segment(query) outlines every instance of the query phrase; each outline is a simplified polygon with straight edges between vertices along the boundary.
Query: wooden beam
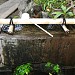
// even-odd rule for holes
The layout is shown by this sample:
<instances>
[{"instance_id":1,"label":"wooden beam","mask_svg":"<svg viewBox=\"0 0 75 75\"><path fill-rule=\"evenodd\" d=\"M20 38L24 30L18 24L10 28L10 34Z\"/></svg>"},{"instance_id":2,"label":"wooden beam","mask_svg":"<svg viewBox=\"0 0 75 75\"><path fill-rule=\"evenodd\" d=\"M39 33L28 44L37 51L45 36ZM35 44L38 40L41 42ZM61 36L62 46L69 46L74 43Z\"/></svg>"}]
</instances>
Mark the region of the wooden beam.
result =
<instances>
[{"instance_id":1,"label":"wooden beam","mask_svg":"<svg viewBox=\"0 0 75 75\"><path fill-rule=\"evenodd\" d=\"M7 1L1 5L0 6L0 18L6 18L7 17L17 9L19 4L21 0L9 0Z\"/></svg>"},{"instance_id":2,"label":"wooden beam","mask_svg":"<svg viewBox=\"0 0 75 75\"><path fill-rule=\"evenodd\" d=\"M13 23L16 24L31 24L35 23L36 24L62 24L63 20L62 18L58 19L54 19L46 18L38 18L34 19L36 18L33 18L29 19L13 19ZM9 24L10 20L11 19L0 19L0 24ZM66 19L66 24L75 24L75 19ZM32 23L32 22L33 22L33 23Z\"/></svg>"},{"instance_id":3,"label":"wooden beam","mask_svg":"<svg viewBox=\"0 0 75 75\"><path fill-rule=\"evenodd\" d=\"M0 18L6 18L8 16L18 8L19 3L17 3L11 7L5 12L0 16Z\"/></svg>"}]
</instances>

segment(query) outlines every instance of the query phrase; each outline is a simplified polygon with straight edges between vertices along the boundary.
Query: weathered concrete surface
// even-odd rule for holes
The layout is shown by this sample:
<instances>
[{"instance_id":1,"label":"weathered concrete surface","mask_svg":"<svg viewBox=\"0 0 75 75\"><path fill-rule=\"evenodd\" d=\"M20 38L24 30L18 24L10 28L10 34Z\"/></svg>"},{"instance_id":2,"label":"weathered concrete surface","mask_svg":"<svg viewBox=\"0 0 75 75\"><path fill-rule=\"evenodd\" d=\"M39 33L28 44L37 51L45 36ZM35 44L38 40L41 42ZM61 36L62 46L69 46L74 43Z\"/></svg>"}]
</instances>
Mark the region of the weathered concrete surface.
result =
<instances>
[{"instance_id":1,"label":"weathered concrete surface","mask_svg":"<svg viewBox=\"0 0 75 75\"><path fill-rule=\"evenodd\" d=\"M2 42L3 52L2 50L4 58L4 64L13 67L11 66L15 67L13 66L28 62L37 63L46 62L51 61L51 62L60 64L62 66L70 66L75 67L75 37L66 37L68 36L64 37L57 37L51 38L47 36L42 37L41 35L41 37L29 36L20 36L4 37L4 36L1 38Z\"/></svg>"}]
</instances>

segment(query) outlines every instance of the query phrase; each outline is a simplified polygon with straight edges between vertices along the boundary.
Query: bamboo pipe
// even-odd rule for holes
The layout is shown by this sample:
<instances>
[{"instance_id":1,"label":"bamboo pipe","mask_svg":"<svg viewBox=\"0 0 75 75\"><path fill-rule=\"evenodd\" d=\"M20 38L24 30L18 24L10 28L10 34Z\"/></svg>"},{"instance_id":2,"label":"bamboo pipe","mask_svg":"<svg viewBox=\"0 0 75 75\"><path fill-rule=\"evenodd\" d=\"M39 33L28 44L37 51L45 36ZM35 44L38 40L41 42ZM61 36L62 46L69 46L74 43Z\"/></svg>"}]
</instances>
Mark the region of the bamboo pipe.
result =
<instances>
[{"instance_id":1,"label":"bamboo pipe","mask_svg":"<svg viewBox=\"0 0 75 75\"><path fill-rule=\"evenodd\" d=\"M53 35L51 33L44 29L40 26L37 24L34 25L36 26L46 33L50 36L53 37Z\"/></svg>"},{"instance_id":2,"label":"bamboo pipe","mask_svg":"<svg viewBox=\"0 0 75 75\"><path fill-rule=\"evenodd\" d=\"M43 31L50 36L53 37L53 35L46 30L44 29L40 26L32 21L29 21L32 23ZM30 17L28 13L23 13L21 19L28 19L28 21Z\"/></svg>"},{"instance_id":3,"label":"bamboo pipe","mask_svg":"<svg viewBox=\"0 0 75 75\"><path fill-rule=\"evenodd\" d=\"M63 23L63 19L62 18L56 19L44 18L35 18L37 19L33 18L27 19L23 19L17 18L19 19L13 19L13 23L16 24L34 24L31 22L34 22L36 24L62 24ZM0 24L9 24L10 23L10 19L0 19ZM70 18L72 19L66 19L66 24L75 24L75 18Z\"/></svg>"},{"instance_id":4,"label":"bamboo pipe","mask_svg":"<svg viewBox=\"0 0 75 75\"><path fill-rule=\"evenodd\" d=\"M65 26L67 25L61 25L63 29L66 33L69 33L70 30Z\"/></svg>"}]
</instances>

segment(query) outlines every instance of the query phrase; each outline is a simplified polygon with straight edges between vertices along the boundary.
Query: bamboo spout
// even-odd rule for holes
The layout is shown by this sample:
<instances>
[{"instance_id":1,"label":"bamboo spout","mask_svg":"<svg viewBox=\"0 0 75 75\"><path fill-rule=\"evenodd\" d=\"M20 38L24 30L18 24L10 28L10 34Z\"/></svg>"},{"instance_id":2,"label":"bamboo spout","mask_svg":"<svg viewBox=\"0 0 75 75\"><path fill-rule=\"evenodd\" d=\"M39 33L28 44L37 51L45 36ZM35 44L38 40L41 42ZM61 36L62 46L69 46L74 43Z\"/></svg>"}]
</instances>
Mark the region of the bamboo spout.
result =
<instances>
[{"instance_id":1,"label":"bamboo spout","mask_svg":"<svg viewBox=\"0 0 75 75\"><path fill-rule=\"evenodd\" d=\"M57 19L45 18L35 18L37 19L33 18L27 19L23 19L17 18L19 19L13 19L13 23L16 24L34 24L30 22L32 21L37 24L62 24L63 23L63 19L61 18ZM66 24L75 24L75 18L70 18L72 19L66 19ZM0 24L9 24L10 20L11 19L0 19Z\"/></svg>"}]
</instances>

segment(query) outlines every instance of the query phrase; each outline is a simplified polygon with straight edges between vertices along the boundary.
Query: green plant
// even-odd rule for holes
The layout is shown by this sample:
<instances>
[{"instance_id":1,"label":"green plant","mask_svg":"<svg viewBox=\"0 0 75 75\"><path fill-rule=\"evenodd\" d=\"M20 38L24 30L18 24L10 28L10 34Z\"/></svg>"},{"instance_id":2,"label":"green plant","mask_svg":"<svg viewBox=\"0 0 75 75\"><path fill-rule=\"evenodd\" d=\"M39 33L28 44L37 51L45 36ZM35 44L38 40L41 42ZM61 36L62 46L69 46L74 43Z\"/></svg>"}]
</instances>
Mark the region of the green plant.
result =
<instances>
[{"instance_id":1,"label":"green plant","mask_svg":"<svg viewBox=\"0 0 75 75\"><path fill-rule=\"evenodd\" d=\"M56 10L54 9L60 9L61 5L66 5L67 4L66 0L34 0L34 1L37 5L41 5L41 6L43 10L43 11L48 12L48 15L53 18L52 14L50 14Z\"/></svg>"},{"instance_id":2,"label":"green plant","mask_svg":"<svg viewBox=\"0 0 75 75\"><path fill-rule=\"evenodd\" d=\"M66 0L34 0L35 3L42 6L43 10L46 11L47 11L47 8L50 12L51 10L52 9L57 9L58 7L58 10L61 6L62 5L66 5L67 4Z\"/></svg>"},{"instance_id":3,"label":"green plant","mask_svg":"<svg viewBox=\"0 0 75 75\"><path fill-rule=\"evenodd\" d=\"M27 75L31 72L32 68L30 63L26 63L28 64L24 64L17 67L14 72L13 75L25 75L26 74Z\"/></svg>"},{"instance_id":4,"label":"green plant","mask_svg":"<svg viewBox=\"0 0 75 75\"><path fill-rule=\"evenodd\" d=\"M12 18L19 18L19 16L15 16Z\"/></svg>"},{"instance_id":5,"label":"green plant","mask_svg":"<svg viewBox=\"0 0 75 75\"><path fill-rule=\"evenodd\" d=\"M54 72L58 73L60 69L59 65L57 63L55 66L54 64L53 70Z\"/></svg>"},{"instance_id":6,"label":"green plant","mask_svg":"<svg viewBox=\"0 0 75 75\"><path fill-rule=\"evenodd\" d=\"M60 72L60 66L57 64L52 64L51 62L47 62L45 65L45 69L49 74L50 75L54 74L55 73L58 75Z\"/></svg>"},{"instance_id":7,"label":"green plant","mask_svg":"<svg viewBox=\"0 0 75 75\"><path fill-rule=\"evenodd\" d=\"M50 8L50 1L48 0L34 0L34 1L37 5L41 5L43 10L45 11L47 6Z\"/></svg>"},{"instance_id":8,"label":"green plant","mask_svg":"<svg viewBox=\"0 0 75 75\"><path fill-rule=\"evenodd\" d=\"M72 8L70 7L67 8L66 6L62 5L61 7L61 11L54 12L52 13L54 16L54 18L59 18L57 17L63 16L64 18L68 17L69 18L74 16L73 12L69 10Z\"/></svg>"}]
</instances>

